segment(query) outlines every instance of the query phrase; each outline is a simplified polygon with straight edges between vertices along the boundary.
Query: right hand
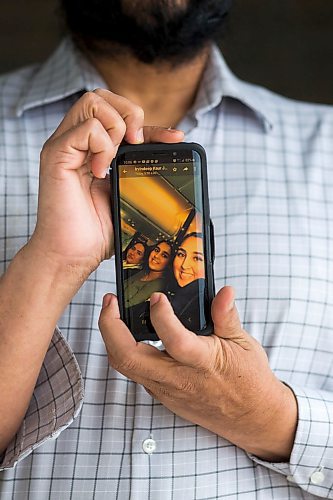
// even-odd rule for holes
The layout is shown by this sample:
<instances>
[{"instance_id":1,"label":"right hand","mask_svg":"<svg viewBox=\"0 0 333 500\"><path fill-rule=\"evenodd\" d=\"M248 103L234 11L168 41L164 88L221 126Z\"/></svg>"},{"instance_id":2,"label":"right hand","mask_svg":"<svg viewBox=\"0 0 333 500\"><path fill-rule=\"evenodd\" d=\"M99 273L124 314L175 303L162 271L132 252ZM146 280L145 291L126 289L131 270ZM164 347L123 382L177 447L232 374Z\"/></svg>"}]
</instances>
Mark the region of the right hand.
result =
<instances>
[{"instance_id":1,"label":"right hand","mask_svg":"<svg viewBox=\"0 0 333 500\"><path fill-rule=\"evenodd\" d=\"M144 114L143 109L124 98L106 90L99 89L92 92L88 92L79 99L64 118L55 132L46 142L41 153L39 195L37 221L34 233L28 245L52 259L56 264L77 269L83 281L105 259L113 254L113 230L111 220L109 182L105 179L109 166L123 139L132 144L147 142L160 142L173 143L183 141L184 132L156 127L144 127Z\"/></svg>"}]
</instances>

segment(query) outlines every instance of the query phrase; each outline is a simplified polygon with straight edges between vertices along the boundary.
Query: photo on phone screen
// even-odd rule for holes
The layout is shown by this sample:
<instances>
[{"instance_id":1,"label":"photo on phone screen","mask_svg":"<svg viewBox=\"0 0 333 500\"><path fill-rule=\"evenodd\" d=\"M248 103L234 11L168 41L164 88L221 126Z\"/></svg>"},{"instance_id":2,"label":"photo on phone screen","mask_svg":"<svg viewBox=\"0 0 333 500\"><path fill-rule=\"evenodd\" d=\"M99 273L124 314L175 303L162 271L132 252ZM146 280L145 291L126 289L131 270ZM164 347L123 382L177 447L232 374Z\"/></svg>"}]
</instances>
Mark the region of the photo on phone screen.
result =
<instances>
[{"instance_id":1,"label":"photo on phone screen","mask_svg":"<svg viewBox=\"0 0 333 500\"><path fill-rule=\"evenodd\" d=\"M201 151L196 151L192 145L162 146L127 147L127 152L120 150L116 160L113 181L117 186L117 203L114 216L117 220L117 239L118 294L124 319L137 339L155 339L154 331L149 316L149 300L152 292L162 292L167 295L176 314L185 327L197 333L205 334L209 331L210 317L209 311L212 292L212 277L211 260L207 255L209 232L209 217L207 201L203 191L206 187L205 180L204 164Z\"/></svg>"}]
</instances>

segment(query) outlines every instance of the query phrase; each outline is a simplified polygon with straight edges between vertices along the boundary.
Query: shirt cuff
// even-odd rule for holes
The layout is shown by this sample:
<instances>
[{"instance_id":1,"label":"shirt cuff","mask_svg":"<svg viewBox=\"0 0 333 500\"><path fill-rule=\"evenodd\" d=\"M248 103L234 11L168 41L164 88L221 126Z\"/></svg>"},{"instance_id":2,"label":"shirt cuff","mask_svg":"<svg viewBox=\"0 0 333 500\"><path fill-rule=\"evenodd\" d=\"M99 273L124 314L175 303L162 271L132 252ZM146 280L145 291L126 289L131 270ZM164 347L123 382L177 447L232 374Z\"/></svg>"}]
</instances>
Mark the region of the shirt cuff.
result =
<instances>
[{"instance_id":1,"label":"shirt cuff","mask_svg":"<svg viewBox=\"0 0 333 500\"><path fill-rule=\"evenodd\" d=\"M261 465L285 475L288 481L295 483L304 490L313 495L326 498L333 498L333 392L304 388L287 384L293 391L296 397L298 405L298 423L293 447L289 463L272 463L261 460L257 457L250 455L251 459Z\"/></svg>"},{"instance_id":2,"label":"shirt cuff","mask_svg":"<svg viewBox=\"0 0 333 500\"><path fill-rule=\"evenodd\" d=\"M16 466L16 464L27 456L35 449L48 440L57 438L60 433L70 425L80 412L83 401L83 382L79 366L71 349L58 328L56 328L42 366L28 410L20 428L4 453L0 456L0 470L8 469Z\"/></svg>"}]
</instances>

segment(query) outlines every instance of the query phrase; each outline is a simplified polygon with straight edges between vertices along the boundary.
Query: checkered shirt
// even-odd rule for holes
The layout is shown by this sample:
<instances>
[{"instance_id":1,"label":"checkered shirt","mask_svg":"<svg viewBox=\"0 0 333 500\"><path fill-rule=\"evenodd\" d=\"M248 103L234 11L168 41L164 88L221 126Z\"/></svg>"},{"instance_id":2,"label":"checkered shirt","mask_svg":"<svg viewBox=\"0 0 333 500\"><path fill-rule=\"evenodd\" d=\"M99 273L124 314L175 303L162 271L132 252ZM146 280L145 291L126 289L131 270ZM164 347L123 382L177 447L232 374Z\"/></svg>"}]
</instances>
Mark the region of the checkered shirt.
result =
<instances>
[{"instance_id":1,"label":"checkered shirt","mask_svg":"<svg viewBox=\"0 0 333 500\"><path fill-rule=\"evenodd\" d=\"M87 500L92 499L125 500L294 499L333 498L333 107L296 102L240 80L230 72L217 48L213 49L193 107L179 125L186 133L186 140L201 143L207 151L211 213L215 227L216 247L215 275L217 290L226 284L235 286L239 313L245 329L263 345L274 373L292 388L298 400L299 418L295 441L289 463L269 463L252 456L220 437L175 415L147 394L142 387L116 372L109 366L105 348L97 324L103 294L115 290L114 259L103 262L77 293L60 319L45 360L24 423L2 457L0 480L0 500ZM84 91L106 85L67 38L46 62L0 77L0 259L3 273L15 254L31 235L36 221L39 157L42 145L58 125L65 113ZM146 439L151 439L156 449L151 453Z\"/></svg>"}]
</instances>

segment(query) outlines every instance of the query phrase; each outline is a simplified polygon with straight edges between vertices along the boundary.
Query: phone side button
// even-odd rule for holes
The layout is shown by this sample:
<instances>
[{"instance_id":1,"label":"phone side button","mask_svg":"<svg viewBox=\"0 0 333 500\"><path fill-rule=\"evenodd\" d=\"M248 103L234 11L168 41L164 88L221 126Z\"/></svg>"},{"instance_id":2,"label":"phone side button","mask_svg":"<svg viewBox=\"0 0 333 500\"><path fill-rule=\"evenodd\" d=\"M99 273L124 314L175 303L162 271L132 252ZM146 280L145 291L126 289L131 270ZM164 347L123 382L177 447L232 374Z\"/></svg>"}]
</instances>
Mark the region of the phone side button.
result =
<instances>
[{"instance_id":1,"label":"phone side button","mask_svg":"<svg viewBox=\"0 0 333 500\"><path fill-rule=\"evenodd\" d=\"M214 230L214 226L212 221L210 218L210 237L211 255L211 262L214 263L215 257L215 241Z\"/></svg>"}]
</instances>

